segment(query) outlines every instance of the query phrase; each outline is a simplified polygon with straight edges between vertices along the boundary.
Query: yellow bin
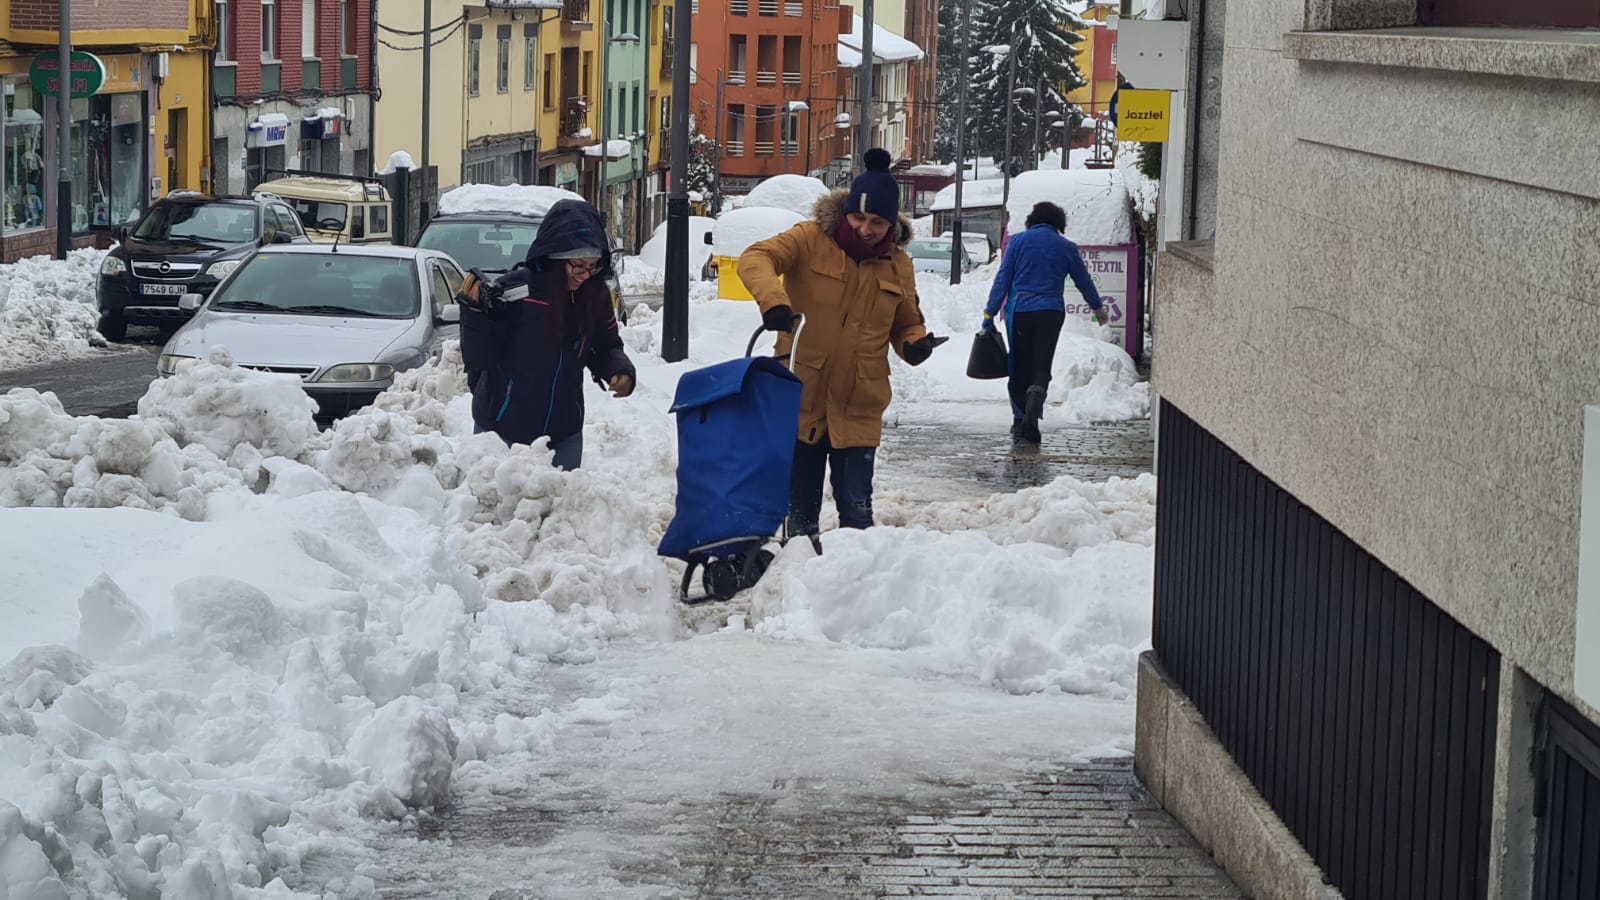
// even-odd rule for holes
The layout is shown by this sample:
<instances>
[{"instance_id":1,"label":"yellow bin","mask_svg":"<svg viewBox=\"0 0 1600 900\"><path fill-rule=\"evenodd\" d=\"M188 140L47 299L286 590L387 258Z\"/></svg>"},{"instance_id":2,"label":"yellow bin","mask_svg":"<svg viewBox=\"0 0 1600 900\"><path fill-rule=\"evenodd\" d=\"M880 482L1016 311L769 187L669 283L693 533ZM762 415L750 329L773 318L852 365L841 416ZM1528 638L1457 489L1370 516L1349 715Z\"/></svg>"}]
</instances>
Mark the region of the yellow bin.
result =
<instances>
[{"instance_id":1,"label":"yellow bin","mask_svg":"<svg viewBox=\"0 0 1600 900\"><path fill-rule=\"evenodd\" d=\"M716 266L719 299L743 301L754 301L753 296L737 274L737 257L729 256L714 256L713 261Z\"/></svg>"}]
</instances>

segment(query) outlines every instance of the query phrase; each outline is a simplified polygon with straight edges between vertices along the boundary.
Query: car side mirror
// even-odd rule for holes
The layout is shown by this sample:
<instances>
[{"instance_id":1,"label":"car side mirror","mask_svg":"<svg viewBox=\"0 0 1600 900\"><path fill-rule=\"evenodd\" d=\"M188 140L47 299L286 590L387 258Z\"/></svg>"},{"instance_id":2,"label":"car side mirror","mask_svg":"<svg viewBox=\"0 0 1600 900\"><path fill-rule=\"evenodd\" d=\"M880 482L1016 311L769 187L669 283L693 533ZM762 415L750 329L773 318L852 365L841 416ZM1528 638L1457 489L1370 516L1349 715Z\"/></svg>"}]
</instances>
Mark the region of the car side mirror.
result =
<instances>
[{"instance_id":1,"label":"car side mirror","mask_svg":"<svg viewBox=\"0 0 1600 900\"><path fill-rule=\"evenodd\" d=\"M180 310L193 312L198 309L203 302L203 296L197 293L185 293L180 297L178 306Z\"/></svg>"},{"instance_id":2,"label":"car side mirror","mask_svg":"<svg viewBox=\"0 0 1600 900\"><path fill-rule=\"evenodd\" d=\"M283 231L278 231L273 233L269 243L276 244L290 244L294 242L294 235L288 233Z\"/></svg>"},{"instance_id":3,"label":"car side mirror","mask_svg":"<svg viewBox=\"0 0 1600 900\"><path fill-rule=\"evenodd\" d=\"M452 324L459 323L461 314L459 306L453 303L445 306L441 309L436 317L437 322L444 324Z\"/></svg>"},{"instance_id":4,"label":"car side mirror","mask_svg":"<svg viewBox=\"0 0 1600 900\"><path fill-rule=\"evenodd\" d=\"M711 247L714 243L713 238L713 234L709 231L704 234L704 244Z\"/></svg>"}]
</instances>

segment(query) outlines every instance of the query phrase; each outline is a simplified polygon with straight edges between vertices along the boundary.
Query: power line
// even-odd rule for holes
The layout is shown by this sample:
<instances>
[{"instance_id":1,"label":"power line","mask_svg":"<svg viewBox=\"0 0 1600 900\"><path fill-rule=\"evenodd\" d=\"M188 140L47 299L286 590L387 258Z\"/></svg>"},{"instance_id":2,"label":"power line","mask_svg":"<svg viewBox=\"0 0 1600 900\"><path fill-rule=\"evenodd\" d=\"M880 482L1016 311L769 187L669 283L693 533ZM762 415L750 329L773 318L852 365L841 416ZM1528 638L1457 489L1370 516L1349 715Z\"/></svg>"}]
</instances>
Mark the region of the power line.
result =
<instances>
[{"instance_id":1,"label":"power line","mask_svg":"<svg viewBox=\"0 0 1600 900\"><path fill-rule=\"evenodd\" d=\"M457 18L454 29L432 42L428 46L437 46L449 40L458 32L465 23L465 17ZM382 38L378 38L377 42L390 49L402 52L414 52L423 50L423 46L411 47L403 47L392 44Z\"/></svg>"},{"instance_id":2,"label":"power line","mask_svg":"<svg viewBox=\"0 0 1600 900\"><path fill-rule=\"evenodd\" d=\"M425 32L421 30L412 31L399 29L388 26L381 23L377 23L377 27L381 30L394 34L403 36L416 37L424 35ZM459 24L465 18L464 14L449 22L441 24L432 30L439 31Z\"/></svg>"}]
</instances>

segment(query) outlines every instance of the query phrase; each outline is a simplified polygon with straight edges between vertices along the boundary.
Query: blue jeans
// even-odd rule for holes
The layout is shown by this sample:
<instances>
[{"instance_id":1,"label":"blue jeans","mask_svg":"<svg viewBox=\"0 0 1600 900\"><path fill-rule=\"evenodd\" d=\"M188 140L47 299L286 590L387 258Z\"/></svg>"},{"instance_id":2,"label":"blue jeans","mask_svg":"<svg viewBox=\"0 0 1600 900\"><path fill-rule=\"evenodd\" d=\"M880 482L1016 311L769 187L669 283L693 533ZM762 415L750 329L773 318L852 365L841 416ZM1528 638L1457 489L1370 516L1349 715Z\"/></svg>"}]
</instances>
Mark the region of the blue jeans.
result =
<instances>
[{"instance_id":1,"label":"blue jeans","mask_svg":"<svg viewBox=\"0 0 1600 900\"><path fill-rule=\"evenodd\" d=\"M826 436L816 445L797 442L791 474L791 494L788 525L789 536L818 533L822 501L824 471L831 468L831 481L841 526L848 528L868 528L873 525L872 482L876 447L865 447L834 449Z\"/></svg>"}]
</instances>

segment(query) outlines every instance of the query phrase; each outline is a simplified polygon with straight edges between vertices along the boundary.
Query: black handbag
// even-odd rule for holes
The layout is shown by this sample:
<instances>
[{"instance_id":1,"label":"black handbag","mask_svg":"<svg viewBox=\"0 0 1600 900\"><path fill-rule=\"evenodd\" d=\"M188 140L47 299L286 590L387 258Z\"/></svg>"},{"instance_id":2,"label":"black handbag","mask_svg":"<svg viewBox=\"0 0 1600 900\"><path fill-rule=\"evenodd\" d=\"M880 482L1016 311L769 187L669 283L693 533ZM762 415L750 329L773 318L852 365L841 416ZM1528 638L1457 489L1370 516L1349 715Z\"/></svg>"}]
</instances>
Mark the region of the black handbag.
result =
<instances>
[{"instance_id":1,"label":"black handbag","mask_svg":"<svg viewBox=\"0 0 1600 900\"><path fill-rule=\"evenodd\" d=\"M974 379L996 379L1009 377L1010 368L1007 350L1003 339L997 330L981 330L975 335L966 370L967 376Z\"/></svg>"}]
</instances>

